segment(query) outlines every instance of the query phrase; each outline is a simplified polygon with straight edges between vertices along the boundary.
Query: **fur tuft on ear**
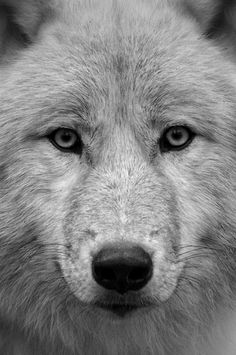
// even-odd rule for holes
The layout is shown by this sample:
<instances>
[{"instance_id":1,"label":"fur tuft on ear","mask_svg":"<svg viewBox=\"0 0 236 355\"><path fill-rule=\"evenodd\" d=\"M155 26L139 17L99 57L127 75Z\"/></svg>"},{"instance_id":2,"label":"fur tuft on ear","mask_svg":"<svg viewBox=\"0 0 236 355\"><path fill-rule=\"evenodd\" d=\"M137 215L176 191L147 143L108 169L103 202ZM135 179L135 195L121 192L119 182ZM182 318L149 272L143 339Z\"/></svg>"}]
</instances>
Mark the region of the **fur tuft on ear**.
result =
<instances>
[{"instance_id":1,"label":"fur tuft on ear","mask_svg":"<svg viewBox=\"0 0 236 355\"><path fill-rule=\"evenodd\" d=\"M41 24L44 22L50 13L50 0L0 0L0 52L1 58L9 49L13 49L30 44L33 41L37 34Z\"/></svg>"},{"instance_id":2,"label":"fur tuft on ear","mask_svg":"<svg viewBox=\"0 0 236 355\"><path fill-rule=\"evenodd\" d=\"M191 14L196 18L202 29L205 34L211 37L217 36L223 31L236 31L236 1L234 0L183 0L184 4Z\"/></svg>"},{"instance_id":3,"label":"fur tuft on ear","mask_svg":"<svg viewBox=\"0 0 236 355\"><path fill-rule=\"evenodd\" d=\"M236 0L181 0L187 10L188 13L197 20L201 31L207 38L212 39L217 41L217 43L229 53L233 54L234 60L236 56Z\"/></svg>"},{"instance_id":4,"label":"fur tuft on ear","mask_svg":"<svg viewBox=\"0 0 236 355\"><path fill-rule=\"evenodd\" d=\"M201 27L204 32L207 32L211 26L213 22L218 16L222 11L222 4L224 0L183 0L183 2L188 11L192 14L194 18L196 18Z\"/></svg>"},{"instance_id":5,"label":"fur tuft on ear","mask_svg":"<svg viewBox=\"0 0 236 355\"><path fill-rule=\"evenodd\" d=\"M49 7L48 3L51 2L48 0L0 0L0 5L3 12L3 9L9 18L16 23L29 38L31 38L35 35L40 24L44 19L47 13Z\"/></svg>"}]
</instances>

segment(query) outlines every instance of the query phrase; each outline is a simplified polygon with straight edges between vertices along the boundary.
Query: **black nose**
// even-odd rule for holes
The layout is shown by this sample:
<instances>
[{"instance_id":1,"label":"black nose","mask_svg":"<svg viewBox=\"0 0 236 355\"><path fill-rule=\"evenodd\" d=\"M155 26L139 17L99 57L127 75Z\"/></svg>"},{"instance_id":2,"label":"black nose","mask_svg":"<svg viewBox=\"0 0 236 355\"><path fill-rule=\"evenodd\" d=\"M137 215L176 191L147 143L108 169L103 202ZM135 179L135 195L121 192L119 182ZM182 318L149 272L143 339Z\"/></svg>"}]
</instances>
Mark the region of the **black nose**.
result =
<instances>
[{"instance_id":1,"label":"black nose","mask_svg":"<svg viewBox=\"0 0 236 355\"><path fill-rule=\"evenodd\" d=\"M123 294L129 291L137 291L143 288L148 282L151 279L153 267L151 258L149 254L139 247L128 247L126 248L118 246L119 247L107 248L103 249L93 258L92 269L93 276L96 282L103 287L110 290L115 290L121 294Z\"/></svg>"}]
</instances>

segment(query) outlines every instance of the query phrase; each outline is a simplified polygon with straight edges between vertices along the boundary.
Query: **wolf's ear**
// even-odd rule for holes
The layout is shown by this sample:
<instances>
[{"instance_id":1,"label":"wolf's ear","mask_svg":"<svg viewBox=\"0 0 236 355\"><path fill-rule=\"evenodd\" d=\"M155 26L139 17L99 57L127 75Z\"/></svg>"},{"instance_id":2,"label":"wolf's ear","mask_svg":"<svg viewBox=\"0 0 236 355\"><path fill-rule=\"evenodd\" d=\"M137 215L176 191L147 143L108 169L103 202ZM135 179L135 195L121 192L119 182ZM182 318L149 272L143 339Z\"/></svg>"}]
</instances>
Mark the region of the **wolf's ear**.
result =
<instances>
[{"instance_id":1,"label":"wolf's ear","mask_svg":"<svg viewBox=\"0 0 236 355\"><path fill-rule=\"evenodd\" d=\"M3 54L10 47L14 47L24 46L32 42L37 34L41 24L46 20L46 18L50 12L49 3L50 5L50 0L0 0L0 54Z\"/></svg>"},{"instance_id":2,"label":"wolf's ear","mask_svg":"<svg viewBox=\"0 0 236 355\"><path fill-rule=\"evenodd\" d=\"M200 26L202 31L207 37L212 38L218 39L225 42L227 46L236 46L236 0L183 0L184 4L187 9L198 22Z\"/></svg>"}]
</instances>

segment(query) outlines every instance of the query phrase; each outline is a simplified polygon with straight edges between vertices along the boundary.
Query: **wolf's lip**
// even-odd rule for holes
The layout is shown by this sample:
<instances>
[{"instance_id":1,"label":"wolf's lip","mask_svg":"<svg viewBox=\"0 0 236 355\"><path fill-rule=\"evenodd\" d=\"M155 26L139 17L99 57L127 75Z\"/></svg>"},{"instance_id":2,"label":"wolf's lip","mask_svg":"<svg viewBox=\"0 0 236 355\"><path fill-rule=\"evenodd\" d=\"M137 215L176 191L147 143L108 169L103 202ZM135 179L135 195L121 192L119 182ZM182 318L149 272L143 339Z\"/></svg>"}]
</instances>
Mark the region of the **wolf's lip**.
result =
<instances>
[{"instance_id":1,"label":"wolf's lip","mask_svg":"<svg viewBox=\"0 0 236 355\"><path fill-rule=\"evenodd\" d=\"M123 317L136 311L142 309L146 308L152 305L144 305L126 304L119 304L113 303L115 304L109 304L103 303L97 302L99 303L95 303L95 306L105 311L110 312L116 315L116 316Z\"/></svg>"}]
</instances>

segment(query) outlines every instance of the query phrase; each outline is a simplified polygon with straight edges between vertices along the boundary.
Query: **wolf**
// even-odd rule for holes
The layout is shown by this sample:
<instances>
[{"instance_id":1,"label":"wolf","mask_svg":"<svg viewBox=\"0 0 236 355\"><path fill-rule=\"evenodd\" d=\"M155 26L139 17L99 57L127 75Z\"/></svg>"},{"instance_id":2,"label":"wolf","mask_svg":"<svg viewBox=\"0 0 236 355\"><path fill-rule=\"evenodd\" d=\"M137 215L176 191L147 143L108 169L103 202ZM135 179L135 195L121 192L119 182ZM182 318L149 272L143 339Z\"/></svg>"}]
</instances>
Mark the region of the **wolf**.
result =
<instances>
[{"instance_id":1,"label":"wolf","mask_svg":"<svg viewBox=\"0 0 236 355\"><path fill-rule=\"evenodd\" d=\"M0 355L234 355L236 351L236 56L236 1L209 0L0 0L0 265Z\"/></svg>"}]
</instances>

